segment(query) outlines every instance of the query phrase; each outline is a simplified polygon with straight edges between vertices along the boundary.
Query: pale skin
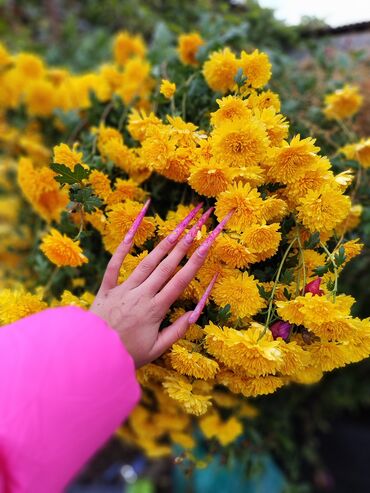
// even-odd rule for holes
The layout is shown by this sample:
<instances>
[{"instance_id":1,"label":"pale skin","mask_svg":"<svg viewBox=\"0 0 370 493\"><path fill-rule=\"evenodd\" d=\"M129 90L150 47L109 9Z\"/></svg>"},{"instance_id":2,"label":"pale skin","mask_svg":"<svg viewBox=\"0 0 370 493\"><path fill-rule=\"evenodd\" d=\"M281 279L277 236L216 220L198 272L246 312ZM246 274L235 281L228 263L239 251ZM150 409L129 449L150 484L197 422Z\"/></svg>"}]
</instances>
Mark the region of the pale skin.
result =
<instances>
[{"instance_id":1,"label":"pale skin","mask_svg":"<svg viewBox=\"0 0 370 493\"><path fill-rule=\"evenodd\" d=\"M232 213L228 214L189 259L183 267L176 272L178 265L187 253L198 230L206 221L212 210L208 210L185 236L180 239L182 233L201 208L201 204L194 209L175 229L172 233L161 241L140 263L125 282L117 284L121 265L132 246L134 236L149 206L148 201L108 263L102 282L91 309L117 331L125 347L132 357L137 368L156 359L185 334L190 324L198 319L205 304L217 276L214 277L195 309L186 313L169 326L160 331L160 325L172 304L176 301L192 280L205 261L209 250L214 240L221 231Z\"/></svg>"}]
</instances>

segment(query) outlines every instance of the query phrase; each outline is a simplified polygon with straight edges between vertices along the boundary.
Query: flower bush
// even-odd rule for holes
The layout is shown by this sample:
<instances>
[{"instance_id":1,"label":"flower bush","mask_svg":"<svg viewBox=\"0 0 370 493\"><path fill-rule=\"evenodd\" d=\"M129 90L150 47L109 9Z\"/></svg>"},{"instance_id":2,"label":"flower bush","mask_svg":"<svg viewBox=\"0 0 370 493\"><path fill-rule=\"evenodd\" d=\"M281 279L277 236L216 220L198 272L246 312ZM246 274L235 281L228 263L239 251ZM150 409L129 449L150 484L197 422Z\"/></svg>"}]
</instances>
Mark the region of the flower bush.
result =
<instances>
[{"instance_id":1,"label":"flower bush","mask_svg":"<svg viewBox=\"0 0 370 493\"><path fill-rule=\"evenodd\" d=\"M170 454L172 442L190 450L194 445L191 430L197 425L205 437L226 446L241 437L256 412L249 399L274 392L292 383L311 384L319 381L325 373L370 356L370 322L350 315L354 299L338 291L338 276L345 265L362 251L359 239L346 237L360 223L361 205L357 202L351 169L336 174L328 157L322 155L314 138L297 135L281 111L279 95L267 88L273 70L268 55L258 50L235 52L227 46L215 51L198 32L180 35L177 49L159 64L150 64L150 52L141 37L122 32L116 36L113 46L114 59L89 73L73 74L64 69L48 67L42 59L30 53L10 54L3 45L0 50L1 164L0 224L3 240L0 250L1 267L0 324L5 324L49 306L74 304L88 309L110 254L115 250L149 195L152 199L151 213L145 218L135 238L135 248L122 265L119 282L124 281L153 246L169 232L199 201L214 208L218 221L234 209L226 231L217 239L205 264L167 316L171 322L193 306L216 272L220 273L203 317L161 359L138 370L138 378L144 390L143 399L119 434L124 440L140 445L151 458ZM328 118L341 119L355 114L362 102L357 89L349 86L326 97L324 112ZM342 154L366 169L369 165L369 138L342 147ZM210 220L198 233L191 254L213 227Z\"/></svg>"}]
</instances>

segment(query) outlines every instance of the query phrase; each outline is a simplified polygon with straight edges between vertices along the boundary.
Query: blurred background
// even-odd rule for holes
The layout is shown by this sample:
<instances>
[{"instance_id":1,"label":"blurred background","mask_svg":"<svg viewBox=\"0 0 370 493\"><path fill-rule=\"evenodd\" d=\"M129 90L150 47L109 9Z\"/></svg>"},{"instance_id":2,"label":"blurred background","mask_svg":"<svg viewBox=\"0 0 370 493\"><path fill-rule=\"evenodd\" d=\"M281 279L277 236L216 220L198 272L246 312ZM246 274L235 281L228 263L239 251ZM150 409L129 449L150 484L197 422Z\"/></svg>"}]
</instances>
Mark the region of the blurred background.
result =
<instances>
[{"instance_id":1,"label":"blurred background","mask_svg":"<svg viewBox=\"0 0 370 493\"><path fill-rule=\"evenodd\" d=\"M353 122L353 129L366 136L370 135L370 4L362 0L340 2L333 0L290 1L286 0L235 1L195 0L188 2L169 0L54 0L32 1L0 0L0 38L12 52L31 51L42 55L50 65L66 67L80 73L96 67L111 57L112 35L123 29L133 33L141 33L150 47L150 57L154 65L165 51L173 48L178 34L195 30L212 42L214 50L226 44L236 48L258 48L267 52L273 64L273 77L269 87L281 95L282 111L292 123L296 132L316 137L325 154L332 156L332 163L341 170L330 142L336 139L335 131L322 125L321 107L324 94L348 82L357 84L364 97L363 108ZM181 452L173 451L176 459L148 460L138 450L129 448L116 438L93 460L70 489L70 493L85 492L219 492L240 491L266 493L342 492L365 493L370 492L370 478L367 453L370 449L370 366L367 361L331 373L316 386L284 389L264 399L255 399L260 412L255 425L260 437L254 437L253 444L260 443L256 450L246 448L246 462L232 456L222 469L222 458L204 470L194 472L182 464ZM355 308L357 316L366 317L370 316L370 256L367 250L344 270L340 283L341 291L354 295L358 301ZM365 181L361 201L364 207L362 222L358 234L368 249L370 242L370 216L369 191ZM255 451L263 453L262 463L253 459ZM255 481L262 468L264 472L263 480Z\"/></svg>"}]
</instances>

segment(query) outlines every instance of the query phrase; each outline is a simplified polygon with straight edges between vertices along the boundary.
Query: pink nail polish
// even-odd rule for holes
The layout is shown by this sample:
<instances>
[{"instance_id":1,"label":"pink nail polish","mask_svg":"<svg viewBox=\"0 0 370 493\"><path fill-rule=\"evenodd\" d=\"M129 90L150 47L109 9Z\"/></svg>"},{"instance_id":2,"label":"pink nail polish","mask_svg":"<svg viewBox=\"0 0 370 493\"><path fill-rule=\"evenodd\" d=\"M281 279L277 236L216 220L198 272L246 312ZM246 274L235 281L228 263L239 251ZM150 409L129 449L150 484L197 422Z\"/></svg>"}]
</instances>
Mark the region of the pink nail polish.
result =
<instances>
[{"instance_id":1,"label":"pink nail polish","mask_svg":"<svg viewBox=\"0 0 370 493\"><path fill-rule=\"evenodd\" d=\"M221 232L226 224L233 214L234 213L234 209L230 211L218 225L209 235L204 241L198 248L197 251L198 255L203 256L205 256L213 243L217 237Z\"/></svg>"},{"instance_id":2,"label":"pink nail polish","mask_svg":"<svg viewBox=\"0 0 370 493\"><path fill-rule=\"evenodd\" d=\"M191 211L184 219L184 220L180 222L176 228L167 236L167 240L171 243L175 243L178 239L179 237L186 228L187 226L196 215L203 205L203 202L199 204L193 209Z\"/></svg>"},{"instance_id":3,"label":"pink nail polish","mask_svg":"<svg viewBox=\"0 0 370 493\"><path fill-rule=\"evenodd\" d=\"M184 239L184 242L189 245L193 242L198 232L206 222L213 211L215 207L211 207L204 213L198 221L190 230L186 235Z\"/></svg>"},{"instance_id":4,"label":"pink nail polish","mask_svg":"<svg viewBox=\"0 0 370 493\"><path fill-rule=\"evenodd\" d=\"M142 221L145 216L150 204L151 200L152 199L148 199L144 205L140 212L134 221L132 225L125 236L122 243L129 244L133 241L135 234L137 231Z\"/></svg>"},{"instance_id":5,"label":"pink nail polish","mask_svg":"<svg viewBox=\"0 0 370 493\"><path fill-rule=\"evenodd\" d=\"M191 314L188 319L189 324L192 324L196 322L200 316L206 303L210 293L220 273L216 273L209 284L194 310Z\"/></svg>"}]
</instances>

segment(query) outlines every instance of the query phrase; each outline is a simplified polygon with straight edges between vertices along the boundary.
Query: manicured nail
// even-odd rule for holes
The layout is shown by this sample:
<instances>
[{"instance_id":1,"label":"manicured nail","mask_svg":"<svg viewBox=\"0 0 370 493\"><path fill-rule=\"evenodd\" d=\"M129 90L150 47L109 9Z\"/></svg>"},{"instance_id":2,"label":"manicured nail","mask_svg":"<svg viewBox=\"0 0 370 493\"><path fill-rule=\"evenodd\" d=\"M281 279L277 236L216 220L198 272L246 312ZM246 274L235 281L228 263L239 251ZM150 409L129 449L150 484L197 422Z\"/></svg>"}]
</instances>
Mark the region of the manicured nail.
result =
<instances>
[{"instance_id":1,"label":"manicured nail","mask_svg":"<svg viewBox=\"0 0 370 493\"><path fill-rule=\"evenodd\" d=\"M198 255L203 256L205 256L210 248L217 237L221 232L226 224L233 214L234 213L234 209L230 211L218 225L209 235L204 241L198 248L196 251L197 251Z\"/></svg>"},{"instance_id":2,"label":"manicured nail","mask_svg":"<svg viewBox=\"0 0 370 493\"><path fill-rule=\"evenodd\" d=\"M130 228L124 238L123 243L130 244L133 240L136 233L142 221L145 216L150 204L151 200L152 199L148 199L146 202Z\"/></svg>"},{"instance_id":3,"label":"manicured nail","mask_svg":"<svg viewBox=\"0 0 370 493\"><path fill-rule=\"evenodd\" d=\"M180 222L176 228L167 236L167 240L171 243L175 243L178 239L179 237L186 228L187 226L196 215L203 205L203 202L202 202L196 206L184 219L184 220Z\"/></svg>"},{"instance_id":4,"label":"manicured nail","mask_svg":"<svg viewBox=\"0 0 370 493\"><path fill-rule=\"evenodd\" d=\"M184 239L184 242L189 245L193 242L198 232L206 222L213 211L215 207L211 207L205 212L197 222L190 230L186 235Z\"/></svg>"},{"instance_id":5,"label":"manicured nail","mask_svg":"<svg viewBox=\"0 0 370 493\"><path fill-rule=\"evenodd\" d=\"M189 324L192 324L196 322L200 316L206 303L212 289L220 273L216 273L209 284L194 310L190 315L188 319Z\"/></svg>"}]
</instances>

